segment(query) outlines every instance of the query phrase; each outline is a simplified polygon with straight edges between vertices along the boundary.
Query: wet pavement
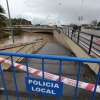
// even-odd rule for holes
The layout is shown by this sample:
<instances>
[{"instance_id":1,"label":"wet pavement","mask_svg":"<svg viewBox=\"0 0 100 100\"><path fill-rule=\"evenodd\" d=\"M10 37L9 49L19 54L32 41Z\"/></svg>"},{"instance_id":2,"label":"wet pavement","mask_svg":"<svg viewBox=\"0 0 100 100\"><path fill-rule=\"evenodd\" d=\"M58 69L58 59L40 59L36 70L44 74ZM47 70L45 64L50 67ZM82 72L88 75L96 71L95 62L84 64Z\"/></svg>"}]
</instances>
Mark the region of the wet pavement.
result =
<instances>
[{"instance_id":1,"label":"wet pavement","mask_svg":"<svg viewBox=\"0 0 100 100\"><path fill-rule=\"evenodd\" d=\"M54 55L71 56L75 56L72 52L60 44L56 42L48 42L37 52L34 53L41 54L47 54ZM24 72L18 69L15 69L17 80L18 87L20 98L20 100L30 100L28 92L26 91L25 80L26 72ZM63 61L62 64L62 76L73 79L77 79L76 78L78 67L78 63L70 61ZM13 79L12 73L12 69L10 68L9 70L5 71L4 70L4 75L6 82L9 98L9 100L16 100L16 94ZM96 76L95 75L90 69L89 67L83 64L82 67L80 78L80 82L81 81L92 83L95 83ZM45 72L47 72L58 75L59 69L59 61L47 60L45 60ZM63 90L63 98L62 96L61 100L73 100L74 95L75 87L70 86L68 85L64 85ZM93 92L82 89L78 89L78 93L77 100L90 100ZM29 64L30 67L35 68L40 70L42 69L41 66L42 66L41 63L42 61L38 59L29 58L28 60ZM35 94L32 93L32 100L42 100L42 95L37 94L33 93ZM6 100L4 95L4 91L0 91L0 100ZM57 97L47 96L46 95L46 100L58 100ZM100 100L100 96L97 92L95 100ZM30 77L38 78L42 78L35 75L30 74ZM21 63L21 64L25 65L25 61L24 59ZM0 82L0 86L2 85Z\"/></svg>"}]
</instances>

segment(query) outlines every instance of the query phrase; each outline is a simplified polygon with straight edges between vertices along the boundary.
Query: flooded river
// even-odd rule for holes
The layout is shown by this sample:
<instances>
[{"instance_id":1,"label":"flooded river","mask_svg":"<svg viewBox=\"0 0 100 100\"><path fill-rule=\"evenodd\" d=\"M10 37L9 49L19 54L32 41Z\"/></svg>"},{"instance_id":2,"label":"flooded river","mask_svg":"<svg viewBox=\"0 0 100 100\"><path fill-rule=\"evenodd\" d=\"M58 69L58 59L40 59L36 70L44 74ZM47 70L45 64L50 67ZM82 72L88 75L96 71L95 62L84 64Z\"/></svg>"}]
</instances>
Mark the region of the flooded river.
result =
<instances>
[{"instance_id":1,"label":"flooded river","mask_svg":"<svg viewBox=\"0 0 100 100\"><path fill-rule=\"evenodd\" d=\"M38 38L44 37L45 38L49 41L55 41L55 40L52 34L51 33L45 34L47 33L24 33L23 35L19 36L14 36L15 43L22 43L27 42L31 42L37 39ZM4 44L8 45L6 44L12 44L12 38L10 35L9 38L4 39L0 39L0 45L6 45Z\"/></svg>"}]
</instances>

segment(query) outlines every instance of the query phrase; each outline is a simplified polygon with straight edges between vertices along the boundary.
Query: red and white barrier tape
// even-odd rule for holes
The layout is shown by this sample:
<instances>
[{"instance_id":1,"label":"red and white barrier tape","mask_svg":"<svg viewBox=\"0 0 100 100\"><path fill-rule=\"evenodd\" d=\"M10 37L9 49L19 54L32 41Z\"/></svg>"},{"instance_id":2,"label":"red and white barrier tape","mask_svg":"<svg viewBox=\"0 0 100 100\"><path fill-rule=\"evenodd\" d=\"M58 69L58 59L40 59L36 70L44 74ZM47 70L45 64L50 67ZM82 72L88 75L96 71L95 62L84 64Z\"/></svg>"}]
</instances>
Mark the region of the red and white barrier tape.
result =
<instances>
[{"instance_id":1,"label":"red and white barrier tape","mask_svg":"<svg viewBox=\"0 0 100 100\"><path fill-rule=\"evenodd\" d=\"M79 81L78 86L80 88L87 90L93 91L95 86L94 84L87 83ZM61 77L61 82L64 82L62 83L69 85L77 87L76 86L76 80L70 79L65 77ZM44 72L44 77L51 80L58 81L59 80L59 76L55 75L50 73ZM43 71L39 70L29 67L28 68L29 73L31 73L35 75L37 75L41 77L42 77L42 72ZM26 66L13 62L15 68L22 69L20 70L26 71L26 69L27 71ZM11 62L11 61L5 59L0 57L0 61L8 64L12 65ZM98 84L96 91L96 92L100 93L100 87Z\"/></svg>"}]
</instances>

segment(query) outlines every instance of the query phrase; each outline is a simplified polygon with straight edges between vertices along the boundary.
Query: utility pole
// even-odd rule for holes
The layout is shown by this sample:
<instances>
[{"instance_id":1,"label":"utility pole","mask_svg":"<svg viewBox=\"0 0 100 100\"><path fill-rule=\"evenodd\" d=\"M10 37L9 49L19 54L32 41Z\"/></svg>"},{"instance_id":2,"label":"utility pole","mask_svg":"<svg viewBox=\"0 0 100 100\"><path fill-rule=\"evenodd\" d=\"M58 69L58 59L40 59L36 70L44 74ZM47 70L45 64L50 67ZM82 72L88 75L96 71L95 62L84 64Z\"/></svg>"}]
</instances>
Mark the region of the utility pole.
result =
<instances>
[{"instance_id":1,"label":"utility pole","mask_svg":"<svg viewBox=\"0 0 100 100\"><path fill-rule=\"evenodd\" d=\"M60 28L60 16L61 10L60 12L61 8L60 10L61 3L59 3L59 19L58 24Z\"/></svg>"},{"instance_id":2,"label":"utility pole","mask_svg":"<svg viewBox=\"0 0 100 100\"><path fill-rule=\"evenodd\" d=\"M83 6L83 0L82 1L81 12L80 11L79 22L80 22L79 27L80 32L81 30L81 26L83 18L82 14Z\"/></svg>"},{"instance_id":3,"label":"utility pole","mask_svg":"<svg viewBox=\"0 0 100 100\"><path fill-rule=\"evenodd\" d=\"M11 33L12 37L12 41L14 44L14 38L12 25L10 14L9 6L8 1L9 0L6 0L8 12L10 25Z\"/></svg>"}]
</instances>

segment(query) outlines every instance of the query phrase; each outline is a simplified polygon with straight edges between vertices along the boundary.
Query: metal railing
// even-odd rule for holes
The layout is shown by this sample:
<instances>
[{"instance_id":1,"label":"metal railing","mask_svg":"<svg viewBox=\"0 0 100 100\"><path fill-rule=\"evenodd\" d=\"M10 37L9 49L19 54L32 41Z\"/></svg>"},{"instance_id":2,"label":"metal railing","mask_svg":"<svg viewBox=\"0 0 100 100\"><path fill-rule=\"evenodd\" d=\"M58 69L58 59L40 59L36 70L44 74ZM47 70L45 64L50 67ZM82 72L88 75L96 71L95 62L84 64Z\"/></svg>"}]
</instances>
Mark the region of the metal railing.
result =
<instances>
[{"instance_id":1,"label":"metal railing","mask_svg":"<svg viewBox=\"0 0 100 100\"><path fill-rule=\"evenodd\" d=\"M88 52L86 53L90 54L92 52L96 54L98 56L100 56L100 55L97 54L100 54L100 43L96 41L100 41L100 36L88 33L80 31L75 31L71 29L62 29L61 32L63 32L65 34L78 44L81 44L88 49Z\"/></svg>"},{"instance_id":2,"label":"metal railing","mask_svg":"<svg viewBox=\"0 0 100 100\"><path fill-rule=\"evenodd\" d=\"M71 57L63 56L54 56L50 55L36 54L30 54L18 53L4 52L0 52L0 55L6 56L10 56L11 60L12 71L13 75L14 82L16 91L16 94L17 100L20 100L20 95L19 95L17 83L15 70L14 66L13 57L23 57L25 58L26 68L26 73L27 77L31 77L29 76L28 65L28 58L40 59L43 61L41 62L42 68L42 79L43 81L45 77L44 74L44 65L45 65L44 61L45 59L54 60L58 60L60 62L59 65L59 73L58 71L59 75L59 82L61 82L62 70L62 61L71 61L78 62L79 64L77 76L76 85L74 97L74 100L77 100L78 86L79 81L80 77L80 74L83 61L84 62L94 63L98 63L98 64L100 63L100 59L96 59L84 58ZM4 75L2 68L2 63L0 63L0 71L2 79L2 82L4 87L5 97L6 95L6 100L9 100L7 91L6 86ZM94 89L92 95L91 100L94 100L97 86L99 81L100 75L100 67L98 73L96 80ZM29 96L30 100L32 100L31 94L29 91ZM45 100L45 96L44 94L42 100ZM59 100L60 100L59 96L58 99ZM3 63L5 60L4 58Z\"/></svg>"}]
</instances>

